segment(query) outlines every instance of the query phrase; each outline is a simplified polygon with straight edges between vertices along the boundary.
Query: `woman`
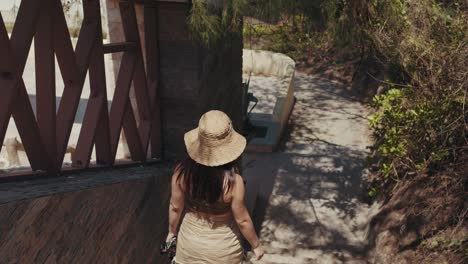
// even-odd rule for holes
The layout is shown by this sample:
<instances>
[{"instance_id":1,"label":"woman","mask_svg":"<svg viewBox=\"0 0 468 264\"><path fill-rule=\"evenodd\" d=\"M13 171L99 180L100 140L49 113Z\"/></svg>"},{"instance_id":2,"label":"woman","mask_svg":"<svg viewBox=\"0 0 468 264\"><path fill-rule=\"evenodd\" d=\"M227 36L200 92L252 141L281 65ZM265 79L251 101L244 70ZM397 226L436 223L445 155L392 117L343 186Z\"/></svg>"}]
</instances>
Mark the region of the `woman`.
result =
<instances>
[{"instance_id":1,"label":"woman","mask_svg":"<svg viewBox=\"0 0 468 264\"><path fill-rule=\"evenodd\" d=\"M231 121L227 115L220 111L209 111L201 117L198 128L192 130L185 134L184 139L189 157L177 166L172 178L172 192L169 211L169 233L165 242L171 241L173 237L177 235L177 249L174 261L178 264L203 264L207 263L220 264L237 264L242 263L243 253L239 231L250 244L258 260L262 258L264 253L254 229L253 224L244 203L245 189L242 177L234 171L233 163L244 151L246 144L245 138L233 130ZM185 215L179 231L177 230L181 216L185 210Z\"/></svg>"}]
</instances>

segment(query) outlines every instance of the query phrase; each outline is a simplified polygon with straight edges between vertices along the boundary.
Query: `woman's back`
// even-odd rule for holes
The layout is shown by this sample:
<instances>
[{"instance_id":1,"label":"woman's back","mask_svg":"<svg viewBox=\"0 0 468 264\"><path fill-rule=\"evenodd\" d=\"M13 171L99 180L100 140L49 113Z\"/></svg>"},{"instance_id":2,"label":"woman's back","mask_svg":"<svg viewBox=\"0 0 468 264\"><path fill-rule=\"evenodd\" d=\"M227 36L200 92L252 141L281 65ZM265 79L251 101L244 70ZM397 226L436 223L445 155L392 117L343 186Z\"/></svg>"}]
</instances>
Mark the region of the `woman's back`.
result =
<instances>
[{"instance_id":1,"label":"woman's back","mask_svg":"<svg viewBox=\"0 0 468 264\"><path fill-rule=\"evenodd\" d=\"M232 214L231 207L233 186L235 183L236 176L240 177L234 171L232 164L227 164L219 167L203 168L203 165L197 164L192 159L188 159L180 164L177 169L180 173L178 183L185 194L186 209L202 218L216 222L223 221L232 220ZM203 173L204 171L205 175L187 175L190 173ZM208 188L204 188L200 182L204 182L208 183ZM193 195L203 193L207 195ZM211 195L209 192L216 193ZM213 179L217 177L219 179Z\"/></svg>"},{"instance_id":2,"label":"woman's back","mask_svg":"<svg viewBox=\"0 0 468 264\"><path fill-rule=\"evenodd\" d=\"M178 239L178 243L184 246L183 250L178 252L176 258L178 263L240 263L243 257L243 252L240 240L240 231L234 219L232 211L233 191L238 176L232 169L231 165L220 167L212 167L206 168L202 165L195 163L192 159L188 159L178 167L179 173L177 179L177 183L185 198L185 202L186 214L181 225Z\"/></svg>"},{"instance_id":3,"label":"woman's back","mask_svg":"<svg viewBox=\"0 0 468 264\"><path fill-rule=\"evenodd\" d=\"M194 264L221 263L238 264L242 262L243 254L241 243L241 234L245 237L259 259L263 256L263 252L254 229L253 224L244 202L245 192L243 179L234 171L233 162L240 157L246 146L246 139L234 130L231 121L227 115L219 111L209 111L201 117L198 127L186 133L184 139L189 157L177 167L172 178L172 191L169 209L169 232L166 241L171 241L177 235L177 251L174 259L177 264ZM186 213L178 232L179 222L185 208Z\"/></svg>"}]
</instances>

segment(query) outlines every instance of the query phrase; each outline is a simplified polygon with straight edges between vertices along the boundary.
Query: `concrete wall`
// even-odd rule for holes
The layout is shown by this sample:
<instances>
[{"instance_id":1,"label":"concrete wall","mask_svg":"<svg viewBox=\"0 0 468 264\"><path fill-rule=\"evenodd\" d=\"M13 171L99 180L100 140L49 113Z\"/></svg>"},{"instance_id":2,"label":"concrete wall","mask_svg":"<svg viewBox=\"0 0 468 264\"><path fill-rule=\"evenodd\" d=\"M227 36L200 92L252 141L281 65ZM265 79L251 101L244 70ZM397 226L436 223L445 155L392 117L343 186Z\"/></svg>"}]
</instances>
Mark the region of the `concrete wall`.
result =
<instances>
[{"instance_id":1,"label":"concrete wall","mask_svg":"<svg viewBox=\"0 0 468 264\"><path fill-rule=\"evenodd\" d=\"M251 142L248 150L254 151L267 152L274 151L286 129L287 124L294 105L294 89L295 61L289 57L283 54L260 50L253 50L243 49L243 73L247 75L255 75L272 76L277 78L279 82L279 86L278 91L270 91L276 94L276 102L272 113L267 113L271 115L270 120L265 120L264 116L258 117L254 113L251 117L251 121L254 126L264 126L268 128L267 135L263 138L254 138Z\"/></svg>"}]
</instances>

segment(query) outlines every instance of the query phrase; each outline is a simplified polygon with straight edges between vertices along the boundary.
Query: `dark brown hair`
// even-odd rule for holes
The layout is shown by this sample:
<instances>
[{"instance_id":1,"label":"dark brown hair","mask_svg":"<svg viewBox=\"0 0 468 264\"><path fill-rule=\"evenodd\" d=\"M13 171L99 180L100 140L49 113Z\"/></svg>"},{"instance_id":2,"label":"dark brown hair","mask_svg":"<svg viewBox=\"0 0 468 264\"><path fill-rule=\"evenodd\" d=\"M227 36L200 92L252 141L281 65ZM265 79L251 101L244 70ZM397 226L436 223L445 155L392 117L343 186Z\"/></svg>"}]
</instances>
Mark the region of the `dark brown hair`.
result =
<instances>
[{"instance_id":1,"label":"dark brown hair","mask_svg":"<svg viewBox=\"0 0 468 264\"><path fill-rule=\"evenodd\" d=\"M210 204L217 202L221 198L225 191L229 191L232 187L235 179L236 172L234 166L234 162L215 167L211 167L200 164L189 157L178 165L179 174L177 180L178 181L182 181L186 194L193 200L204 202Z\"/></svg>"}]
</instances>

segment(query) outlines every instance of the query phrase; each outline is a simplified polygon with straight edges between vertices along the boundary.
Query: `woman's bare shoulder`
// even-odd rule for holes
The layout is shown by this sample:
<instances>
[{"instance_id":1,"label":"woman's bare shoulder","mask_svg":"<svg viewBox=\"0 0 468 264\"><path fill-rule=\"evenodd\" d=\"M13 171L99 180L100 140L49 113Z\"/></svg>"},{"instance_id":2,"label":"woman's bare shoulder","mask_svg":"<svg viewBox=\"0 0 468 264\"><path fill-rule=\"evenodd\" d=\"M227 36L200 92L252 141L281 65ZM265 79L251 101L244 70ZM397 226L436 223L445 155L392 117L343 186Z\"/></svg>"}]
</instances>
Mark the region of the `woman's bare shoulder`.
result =
<instances>
[{"instance_id":1,"label":"woman's bare shoulder","mask_svg":"<svg viewBox=\"0 0 468 264\"><path fill-rule=\"evenodd\" d=\"M244 192L245 184L246 183L244 178L240 174L236 173L235 176L234 182L233 189L232 191L233 195L239 194Z\"/></svg>"},{"instance_id":2,"label":"woman's bare shoulder","mask_svg":"<svg viewBox=\"0 0 468 264\"><path fill-rule=\"evenodd\" d=\"M183 164L184 163L180 162L178 163L177 163L174 169L172 178L173 183L179 186L182 190L183 191L185 191L184 184L183 184L185 180L184 179Z\"/></svg>"},{"instance_id":3,"label":"woman's bare shoulder","mask_svg":"<svg viewBox=\"0 0 468 264\"><path fill-rule=\"evenodd\" d=\"M245 184L245 180L242 175L241 175L237 173L235 173L235 181L236 185L238 183Z\"/></svg>"},{"instance_id":4,"label":"woman's bare shoulder","mask_svg":"<svg viewBox=\"0 0 468 264\"><path fill-rule=\"evenodd\" d=\"M242 176L236 173L234 173L234 178L232 182L231 188L227 189L224 195L224 201L229 203L232 201L234 194L238 188L237 189L237 185L239 182L243 182L243 180Z\"/></svg>"}]
</instances>

